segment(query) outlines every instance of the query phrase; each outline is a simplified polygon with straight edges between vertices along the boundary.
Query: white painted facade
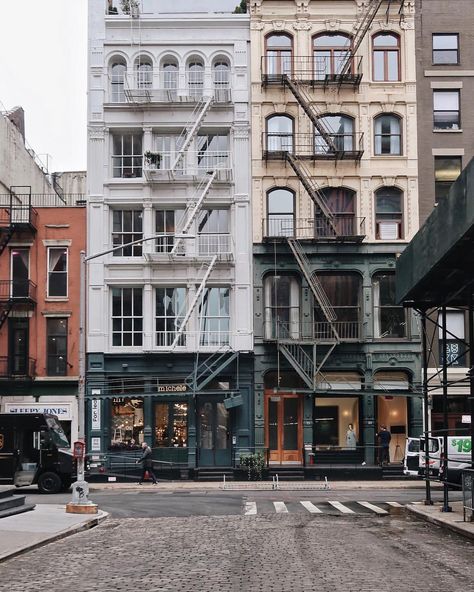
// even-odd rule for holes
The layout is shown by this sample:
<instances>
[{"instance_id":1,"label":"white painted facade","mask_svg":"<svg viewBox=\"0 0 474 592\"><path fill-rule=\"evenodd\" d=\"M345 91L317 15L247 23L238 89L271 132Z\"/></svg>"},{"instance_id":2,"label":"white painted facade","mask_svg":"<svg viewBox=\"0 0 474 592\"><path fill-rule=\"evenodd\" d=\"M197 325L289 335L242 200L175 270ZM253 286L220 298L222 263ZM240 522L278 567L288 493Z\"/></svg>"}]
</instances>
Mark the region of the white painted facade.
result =
<instances>
[{"instance_id":1,"label":"white painted facade","mask_svg":"<svg viewBox=\"0 0 474 592\"><path fill-rule=\"evenodd\" d=\"M144 3L138 18L121 14L120 3L114 0L118 14L105 14L108 3L104 0L89 0L88 205L88 254L96 254L117 245L117 223L127 225L119 211L136 210L134 232L122 234L121 244L137 238L187 231L191 238L181 239L175 253L171 253L165 239L148 241L131 256L104 255L88 263L87 352L111 353L174 352L212 351L228 345L235 351L251 351L252 344L251 242L249 104L249 24L247 15L230 14L237 2L219 2L219 9L227 12L211 13L217 3L208 1L172 3L180 12L170 13L170 4L151 0ZM198 299L180 338L173 348L174 335L158 336L157 289L178 288L184 290L185 302L179 313L181 322L190 308L214 254L217 258L205 287L228 290L214 293L229 318L227 332L223 321L214 332L211 320L206 324L212 335L202 339L202 298ZM131 287L140 290L143 306L135 332L143 324L142 339L121 339L112 329L112 293ZM184 128L195 120L196 96L213 100L194 139L172 173L171 169L179 155L180 137ZM184 213L195 201L212 172L214 179L195 219L189 224ZM215 214L213 233L206 232L205 211L218 210L224 214ZM117 156L117 145L126 151L131 134L135 159ZM142 157L147 152L159 155L159 166ZM227 63L224 83L216 72ZM126 332L127 319L115 324ZM199 63L199 74L188 74ZM113 64L124 65L118 74ZM165 74L171 63L173 74Z\"/></svg>"}]
</instances>

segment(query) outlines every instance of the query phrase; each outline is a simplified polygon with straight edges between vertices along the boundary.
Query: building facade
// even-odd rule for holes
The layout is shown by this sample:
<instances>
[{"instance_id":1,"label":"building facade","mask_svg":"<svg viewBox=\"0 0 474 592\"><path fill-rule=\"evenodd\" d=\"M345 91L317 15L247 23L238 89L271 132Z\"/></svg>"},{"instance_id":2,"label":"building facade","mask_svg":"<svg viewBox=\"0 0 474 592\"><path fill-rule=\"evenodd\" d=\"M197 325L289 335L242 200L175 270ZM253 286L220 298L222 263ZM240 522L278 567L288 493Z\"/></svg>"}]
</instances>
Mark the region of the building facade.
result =
<instances>
[{"instance_id":1,"label":"building facade","mask_svg":"<svg viewBox=\"0 0 474 592\"><path fill-rule=\"evenodd\" d=\"M416 13L417 98L419 111L418 122L419 167L420 175L420 223L424 222L436 204L447 197L452 184L474 156L472 137L474 130L474 114L470 102L474 89L474 73L471 68L474 57L474 43L472 36L474 17L472 2L465 0L449 4L439 0L416 0ZM446 352L449 380L449 430L454 435L470 428L463 420L469 413L469 386L466 379L468 369L472 364L467 353L468 325L467 313L462 309L450 308L447 312L446 324L447 332ZM427 325L428 338L433 345L429 361L429 375L432 387L430 401L431 429L435 430L443 428L441 378L438 372L444 353L441 345L442 325L440 314L430 315Z\"/></svg>"},{"instance_id":2,"label":"building facade","mask_svg":"<svg viewBox=\"0 0 474 592\"><path fill-rule=\"evenodd\" d=\"M249 17L244 14L232 14L236 2L213 2L209 0L164 2L160 0L136 2L125 12L121 2L89 2L88 221L88 255L94 255L121 245L129 245L91 260L88 265L87 373L88 448L94 452L132 450L145 440L152 446L156 461L187 471L205 467L230 467L237 455L253 446L251 242L249 106Z\"/></svg>"},{"instance_id":3,"label":"building facade","mask_svg":"<svg viewBox=\"0 0 474 592\"><path fill-rule=\"evenodd\" d=\"M419 333L416 319L395 302L395 261L418 228L417 126L414 1L384 2L377 12L380 2L344 0L251 0L252 198L253 202L255 367L255 429L257 445L268 451L270 462L311 466L327 462L375 464L377 457L377 432L383 424L392 432L391 461L402 461L405 436L422 432L420 392Z\"/></svg>"},{"instance_id":4,"label":"building facade","mask_svg":"<svg viewBox=\"0 0 474 592\"><path fill-rule=\"evenodd\" d=\"M50 412L58 416L69 438L77 439L78 335L79 323L79 269L80 251L85 249L85 229L86 215L84 195L57 194L45 171L36 162L34 156L25 146L22 119L1 115L0 122L6 133L2 133L0 172L1 202L0 227L0 413Z\"/></svg>"}]
</instances>

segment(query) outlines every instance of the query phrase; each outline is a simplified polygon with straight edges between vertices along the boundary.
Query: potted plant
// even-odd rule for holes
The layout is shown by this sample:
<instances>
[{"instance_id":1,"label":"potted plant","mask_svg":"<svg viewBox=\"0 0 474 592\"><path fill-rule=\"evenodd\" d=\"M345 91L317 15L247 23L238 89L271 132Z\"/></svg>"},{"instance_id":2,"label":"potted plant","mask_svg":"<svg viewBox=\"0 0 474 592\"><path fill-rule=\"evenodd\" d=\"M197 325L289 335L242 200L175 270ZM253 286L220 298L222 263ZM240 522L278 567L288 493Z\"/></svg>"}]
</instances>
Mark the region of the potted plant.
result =
<instances>
[{"instance_id":1,"label":"potted plant","mask_svg":"<svg viewBox=\"0 0 474 592\"><path fill-rule=\"evenodd\" d=\"M139 0L120 0L122 10L124 14L129 14L133 15L138 14L139 8Z\"/></svg>"},{"instance_id":2,"label":"potted plant","mask_svg":"<svg viewBox=\"0 0 474 592\"><path fill-rule=\"evenodd\" d=\"M155 152L149 150L144 153L145 163L147 165L150 167L155 168L160 168L161 159L161 155L159 152Z\"/></svg>"}]
</instances>

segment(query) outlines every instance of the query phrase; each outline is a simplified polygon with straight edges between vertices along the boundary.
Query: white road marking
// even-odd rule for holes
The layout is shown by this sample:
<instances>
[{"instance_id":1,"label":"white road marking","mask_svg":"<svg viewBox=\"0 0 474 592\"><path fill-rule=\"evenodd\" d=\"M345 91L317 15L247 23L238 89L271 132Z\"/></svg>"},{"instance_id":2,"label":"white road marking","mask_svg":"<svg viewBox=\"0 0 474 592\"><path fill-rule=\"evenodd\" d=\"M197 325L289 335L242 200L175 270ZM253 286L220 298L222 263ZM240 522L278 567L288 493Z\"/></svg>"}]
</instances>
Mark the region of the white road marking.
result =
<instances>
[{"instance_id":1,"label":"white road marking","mask_svg":"<svg viewBox=\"0 0 474 592\"><path fill-rule=\"evenodd\" d=\"M351 509L341 503L337 501L329 501L327 502L342 513L345 514L354 514L355 512Z\"/></svg>"},{"instance_id":2,"label":"white road marking","mask_svg":"<svg viewBox=\"0 0 474 592\"><path fill-rule=\"evenodd\" d=\"M322 511L310 501L300 501L300 504L307 510L311 513L322 513Z\"/></svg>"},{"instance_id":3,"label":"white road marking","mask_svg":"<svg viewBox=\"0 0 474 592\"><path fill-rule=\"evenodd\" d=\"M384 502L388 505L392 507L403 507L400 503L396 502Z\"/></svg>"},{"instance_id":4,"label":"white road marking","mask_svg":"<svg viewBox=\"0 0 474 592\"><path fill-rule=\"evenodd\" d=\"M369 502L362 501L358 501L357 503L362 506L367 508L380 515L385 515L389 512Z\"/></svg>"},{"instance_id":5,"label":"white road marking","mask_svg":"<svg viewBox=\"0 0 474 592\"><path fill-rule=\"evenodd\" d=\"M274 502L273 503L276 513L288 513L288 510L284 502L278 501Z\"/></svg>"},{"instance_id":6,"label":"white road marking","mask_svg":"<svg viewBox=\"0 0 474 592\"><path fill-rule=\"evenodd\" d=\"M257 506L256 502L246 502L245 505L244 511L244 515L256 515L257 513Z\"/></svg>"}]
</instances>

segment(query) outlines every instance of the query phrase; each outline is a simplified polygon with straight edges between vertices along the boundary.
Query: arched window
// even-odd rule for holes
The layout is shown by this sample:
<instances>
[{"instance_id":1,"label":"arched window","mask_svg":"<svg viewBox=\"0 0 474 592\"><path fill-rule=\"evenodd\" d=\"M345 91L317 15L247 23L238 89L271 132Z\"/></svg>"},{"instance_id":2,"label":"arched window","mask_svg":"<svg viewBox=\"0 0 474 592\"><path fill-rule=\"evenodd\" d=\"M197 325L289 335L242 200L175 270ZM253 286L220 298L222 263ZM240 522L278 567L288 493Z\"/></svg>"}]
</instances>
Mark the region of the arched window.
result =
<instances>
[{"instance_id":1,"label":"arched window","mask_svg":"<svg viewBox=\"0 0 474 592\"><path fill-rule=\"evenodd\" d=\"M333 215L333 220L329 221L318 208L316 212L315 219L315 237L335 237L354 236L360 233L355 224L355 206L356 194L353 190L342 187L326 187L320 191Z\"/></svg>"},{"instance_id":2,"label":"arched window","mask_svg":"<svg viewBox=\"0 0 474 592\"><path fill-rule=\"evenodd\" d=\"M383 187L375 192L375 210L376 232L376 238L384 240L396 240L403 237L403 211L402 207L403 199L403 195L402 191L395 187Z\"/></svg>"},{"instance_id":3,"label":"arched window","mask_svg":"<svg viewBox=\"0 0 474 592\"><path fill-rule=\"evenodd\" d=\"M125 80L127 68L125 60L122 58L116 58L112 61L110 70L111 76L111 102L125 102L125 94L124 90Z\"/></svg>"},{"instance_id":4,"label":"arched window","mask_svg":"<svg viewBox=\"0 0 474 592\"><path fill-rule=\"evenodd\" d=\"M219 59L218 61L214 62L212 71L214 90L214 97L217 102L226 102L230 100L230 66L227 60Z\"/></svg>"},{"instance_id":5,"label":"arched window","mask_svg":"<svg viewBox=\"0 0 474 592\"><path fill-rule=\"evenodd\" d=\"M187 80L188 86L189 96L194 97L200 97L203 95L204 79L204 65L202 61L198 58L194 58L188 63L187 70Z\"/></svg>"},{"instance_id":6,"label":"arched window","mask_svg":"<svg viewBox=\"0 0 474 592\"><path fill-rule=\"evenodd\" d=\"M402 155L401 144L401 120L397 115L389 114L383 114L376 117L374 121L374 151L375 155Z\"/></svg>"},{"instance_id":7,"label":"arched window","mask_svg":"<svg viewBox=\"0 0 474 592\"><path fill-rule=\"evenodd\" d=\"M267 229L266 236L273 237L286 237L294 235L295 197L293 191L285 188L277 188L270 190L267 194Z\"/></svg>"},{"instance_id":8,"label":"arched window","mask_svg":"<svg viewBox=\"0 0 474 592\"><path fill-rule=\"evenodd\" d=\"M300 283L295 276L280 274L266 277L264 281L265 325L265 339L275 339L278 337L287 337L298 338L300 333Z\"/></svg>"},{"instance_id":9,"label":"arched window","mask_svg":"<svg viewBox=\"0 0 474 592\"><path fill-rule=\"evenodd\" d=\"M267 152L291 152L293 149L293 120L291 117L284 115L272 115L267 120Z\"/></svg>"},{"instance_id":10,"label":"arched window","mask_svg":"<svg viewBox=\"0 0 474 592\"><path fill-rule=\"evenodd\" d=\"M346 151L353 151L355 146L354 135L354 121L351 117L339 114L321 116L320 121L332 139L332 144L335 145L336 150L341 152ZM315 130L315 154L328 154L333 152L333 148L320 134L318 130Z\"/></svg>"},{"instance_id":11,"label":"arched window","mask_svg":"<svg viewBox=\"0 0 474 592\"><path fill-rule=\"evenodd\" d=\"M401 79L400 74L400 39L398 35L388 32L375 34L372 39L373 47L373 81L398 81Z\"/></svg>"},{"instance_id":12,"label":"arched window","mask_svg":"<svg viewBox=\"0 0 474 592\"><path fill-rule=\"evenodd\" d=\"M361 334L362 304L362 279L359 274L348 272L320 272L316 275L336 315L336 320L330 323L325 313L321 308L318 302L314 305L315 338L326 339L334 338L334 328L339 336L343 340L359 339Z\"/></svg>"},{"instance_id":13,"label":"arched window","mask_svg":"<svg viewBox=\"0 0 474 592\"><path fill-rule=\"evenodd\" d=\"M348 58L351 45L351 40L350 36L343 33L332 33L328 34L324 33L316 36L313 40L314 62L314 77L318 80L323 80L328 76L334 76L340 73Z\"/></svg>"},{"instance_id":14,"label":"arched window","mask_svg":"<svg viewBox=\"0 0 474 592\"><path fill-rule=\"evenodd\" d=\"M169 98L173 99L176 98L178 86L178 64L175 58L171 57L165 58L162 62L161 73L161 77L163 88L168 94Z\"/></svg>"},{"instance_id":15,"label":"arched window","mask_svg":"<svg viewBox=\"0 0 474 592\"><path fill-rule=\"evenodd\" d=\"M135 68L136 84L138 89L151 89L153 85L153 66L150 58L144 56L140 56L137 60L135 64Z\"/></svg>"},{"instance_id":16,"label":"arched window","mask_svg":"<svg viewBox=\"0 0 474 592\"><path fill-rule=\"evenodd\" d=\"M292 49L293 41L291 36L285 33L272 33L266 37L265 57L266 63L266 72L267 76L290 75L292 70Z\"/></svg>"},{"instance_id":17,"label":"arched window","mask_svg":"<svg viewBox=\"0 0 474 592\"><path fill-rule=\"evenodd\" d=\"M403 306L398 305L396 298L396 278L394 272L384 272L375 274L372 281L373 293L374 319L374 336L380 338L401 338L406 337L407 319L406 312Z\"/></svg>"}]
</instances>

